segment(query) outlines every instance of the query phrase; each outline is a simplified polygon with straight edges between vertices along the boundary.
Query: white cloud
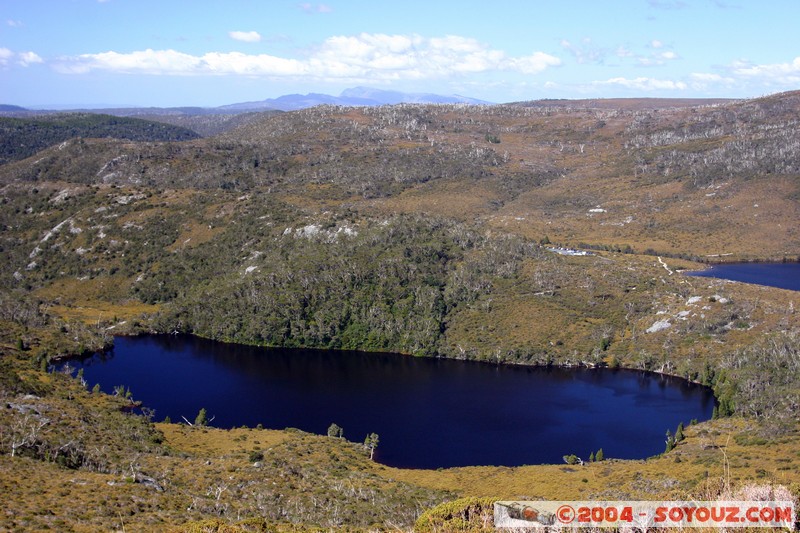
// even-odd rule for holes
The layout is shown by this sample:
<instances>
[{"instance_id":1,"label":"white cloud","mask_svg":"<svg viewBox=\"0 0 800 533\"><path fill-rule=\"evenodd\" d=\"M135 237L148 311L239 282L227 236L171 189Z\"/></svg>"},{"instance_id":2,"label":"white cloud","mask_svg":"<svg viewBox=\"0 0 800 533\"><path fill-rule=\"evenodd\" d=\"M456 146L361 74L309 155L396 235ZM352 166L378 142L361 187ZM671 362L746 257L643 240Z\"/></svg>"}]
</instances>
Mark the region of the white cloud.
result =
<instances>
[{"instance_id":1,"label":"white cloud","mask_svg":"<svg viewBox=\"0 0 800 533\"><path fill-rule=\"evenodd\" d=\"M622 77L618 77L603 81L592 82L595 85L618 85L623 87L640 91L686 90L689 86L683 81L664 80L645 77L639 77L632 79Z\"/></svg>"},{"instance_id":2,"label":"white cloud","mask_svg":"<svg viewBox=\"0 0 800 533\"><path fill-rule=\"evenodd\" d=\"M649 5L653 8L658 9L669 10L682 9L688 7L687 3L681 0L649 0Z\"/></svg>"},{"instance_id":3,"label":"white cloud","mask_svg":"<svg viewBox=\"0 0 800 533\"><path fill-rule=\"evenodd\" d=\"M800 84L800 56L788 62L768 64L755 64L745 61L736 61L726 67L720 67L716 73L697 72L690 74L688 78L692 88L699 91L715 92L736 90L737 92L762 93L795 90Z\"/></svg>"},{"instance_id":4,"label":"white cloud","mask_svg":"<svg viewBox=\"0 0 800 533\"><path fill-rule=\"evenodd\" d=\"M800 84L800 56L790 61L781 63L765 64L755 64L745 61L736 61L726 67L718 69L718 73L692 73L689 78L692 88L699 90L715 90L737 88L741 89L747 87L749 92L759 91L768 92L795 90Z\"/></svg>"},{"instance_id":5,"label":"white cloud","mask_svg":"<svg viewBox=\"0 0 800 533\"><path fill-rule=\"evenodd\" d=\"M560 59L542 52L535 52L526 56L513 57L500 50L493 49L474 39L458 36L427 38L416 35L392 35L363 33L355 36L337 36L329 38L302 60L266 55L250 55L237 52L214 52L196 56L172 50L147 50L128 53L108 52L65 58L55 67L64 73L84 73L97 70L116 72L176 75L231 74L280 77L285 76L303 76L317 79L340 80L370 80L427 79L495 71L506 71L532 75L561 64Z\"/></svg>"},{"instance_id":6,"label":"white cloud","mask_svg":"<svg viewBox=\"0 0 800 533\"><path fill-rule=\"evenodd\" d=\"M579 45L565 39L561 41L561 47L574 56L579 64L592 63L602 63L609 52L608 50L596 45L589 38L584 38Z\"/></svg>"},{"instance_id":7,"label":"white cloud","mask_svg":"<svg viewBox=\"0 0 800 533\"><path fill-rule=\"evenodd\" d=\"M690 83L693 89L701 91L706 91L712 88L721 86L730 87L735 86L736 81L733 77L728 77L713 73L692 73L690 76Z\"/></svg>"},{"instance_id":8,"label":"white cloud","mask_svg":"<svg viewBox=\"0 0 800 533\"><path fill-rule=\"evenodd\" d=\"M636 56L636 62L638 66L649 67L665 65L667 62L679 59L679 55L674 52L670 51L655 53L648 56Z\"/></svg>"},{"instance_id":9,"label":"white cloud","mask_svg":"<svg viewBox=\"0 0 800 533\"><path fill-rule=\"evenodd\" d=\"M260 42L262 37L258 32L254 31L232 31L227 35L233 39L239 41L251 43Z\"/></svg>"},{"instance_id":10,"label":"white cloud","mask_svg":"<svg viewBox=\"0 0 800 533\"><path fill-rule=\"evenodd\" d=\"M8 19L6 22L8 26L13 27L21 27L24 25L21 21L17 20Z\"/></svg>"},{"instance_id":11,"label":"white cloud","mask_svg":"<svg viewBox=\"0 0 800 533\"><path fill-rule=\"evenodd\" d=\"M714 0L714 2L713 2L715 6L721 9L740 9L743 7L739 4L734 4L722 1L723 0Z\"/></svg>"},{"instance_id":12,"label":"white cloud","mask_svg":"<svg viewBox=\"0 0 800 533\"><path fill-rule=\"evenodd\" d=\"M733 75L749 79L758 79L767 82L773 82L783 84L795 84L800 83L800 57L796 57L791 62L785 63L770 64L758 65L745 62L736 62L732 65L730 70Z\"/></svg>"},{"instance_id":13,"label":"white cloud","mask_svg":"<svg viewBox=\"0 0 800 533\"><path fill-rule=\"evenodd\" d=\"M61 63L56 67L60 72L78 74L96 70L126 73L188 75L195 74L250 74L295 75L303 73L303 69L299 62L263 55L248 55L237 52L225 53L209 53L202 56L195 56L171 50L148 50L123 54L112 51L98 54L85 54Z\"/></svg>"},{"instance_id":14,"label":"white cloud","mask_svg":"<svg viewBox=\"0 0 800 533\"><path fill-rule=\"evenodd\" d=\"M622 58L634 57L635 55L631 50L624 46L619 46L616 52L616 56Z\"/></svg>"},{"instance_id":15,"label":"white cloud","mask_svg":"<svg viewBox=\"0 0 800 533\"><path fill-rule=\"evenodd\" d=\"M7 48L0 48L0 66L7 66L15 59L16 63L24 67L28 67L32 64L43 63L43 59L37 54L31 51L28 52L16 53Z\"/></svg>"},{"instance_id":16,"label":"white cloud","mask_svg":"<svg viewBox=\"0 0 800 533\"><path fill-rule=\"evenodd\" d=\"M692 79L699 82L717 82L721 81L728 80L732 81L732 78L725 78L719 74L707 73L694 73L690 75Z\"/></svg>"},{"instance_id":17,"label":"white cloud","mask_svg":"<svg viewBox=\"0 0 800 533\"><path fill-rule=\"evenodd\" d=\"M523 74L537 74L552 66L559 66L561 63L560 59L542 52L535 52L533 55L517 58L511 58L506 61L504 65L506 70L517 71Z\"/></svg>"},{"instance_id":18,"label":"white cloud","mask_svg":"<svg viewBox=\"0 0 800 533\"><path fill-rule=\"evenodd\" d=\"M10 50L6 48L0 48L0 66L6 66L14 56L14 53Z\"/></svg>"},{"instance_id":19,"label":"white cloud","mask_svg":"<svg viewBox=\"0 0 800 533\"><path fill-rule=\"evenodd\" d=\"M665 45L659 41L653 41L648 46L654 49L653 52L648 55L634 55L636 62L639 66L643 66L647 67L663 65L669 61L673 61L679 59L679 55L675 52L671 50L661 50Z\"/></svg>"},{"instance_id":20,"label":"white cloud","mask_svg":"<svg viewBox=\"0 0 800 533\"><path fill-rule=\"evenodd\" d=\"M612 57L627 61L638 66L658 66L679 58L678 54L668 48L671 48L660 40L654 39L644 45L647 50L633 50L627 46L621 45L614 48L601 46L595 43L590 39L584 38L578 44L565 39L561 41L561 47L572 55L580 65L589 63L604 64L607 58Z\"/></svg>"},{"instance_id":21,"label":"white cloud","mask_svg":"<svg viewBox=\"0 0 800 533\"><path fill-rule=\"evenodd\" d=\"M37 54L31 51L18 54L18 63L21 65L26 67L33 64L43 63L43 59Z\"/></svg>"},{"instance_id":22,"label":"white cloud","mask_svg":"<svg viewBox=\"0 0 800 533\"><path fill-rule=\"evenodd\" d=\"M315 13L329 13L333 11L331 7L325 4L300 3L298 7L305 12L310 14Z\"/></svg>"}]
</instances>

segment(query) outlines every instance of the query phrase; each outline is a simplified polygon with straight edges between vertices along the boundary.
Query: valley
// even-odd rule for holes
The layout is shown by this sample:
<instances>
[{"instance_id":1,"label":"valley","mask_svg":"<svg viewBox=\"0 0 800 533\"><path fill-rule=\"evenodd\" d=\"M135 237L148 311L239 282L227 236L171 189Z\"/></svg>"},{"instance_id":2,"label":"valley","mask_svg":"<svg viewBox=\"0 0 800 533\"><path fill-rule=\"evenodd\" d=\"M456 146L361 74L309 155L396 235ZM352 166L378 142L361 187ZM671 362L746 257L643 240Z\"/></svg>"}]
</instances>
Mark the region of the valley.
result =
<instances>
[{"instance_id":1,"label":"valley","mask_svg":"<svg viewBox=\"0 0 800 533\"><path fill-rule=\"evenodd\" d=\"M88 530L105 527L157 530L205 520L217 528L247 519L266 528L411 528L425 511L456 498L714 498L752 483L800 487L798 408L800 404L797 292L680 274L719 261L796 261L800 255L800 141L796 136L800 91L741 101L543 101L501 105L407 104L373 107L322 106L283 113L250 114L242 121L203 116L206 124L183 140L149 137L72 135L28 154L18 148L19 123L3 130L4 163L0 168L0 310L2 354L0 472L10 502L0 527ZM245 428L228 430L163 423L123 411L127 397L93 393L79 378L52 372L52 362L109 347L115 334L181 333L241 344L389 352L520 365L622 367L668 374L713 387L718 406L714 420L687 427L686 440L664 455L641 461L607 461L576 466L464 467L436 471L392 469L369 460L361 445L300 432ZM559 255L552 247L589 250L588 256ZM102 503L87 487L101 487L112 503ZM14 481L27 478L60 480L29 486ZM78 487L73 502L60 484ZM83 504L103 511L81 516Z\"/></svg>"}]
</instances>

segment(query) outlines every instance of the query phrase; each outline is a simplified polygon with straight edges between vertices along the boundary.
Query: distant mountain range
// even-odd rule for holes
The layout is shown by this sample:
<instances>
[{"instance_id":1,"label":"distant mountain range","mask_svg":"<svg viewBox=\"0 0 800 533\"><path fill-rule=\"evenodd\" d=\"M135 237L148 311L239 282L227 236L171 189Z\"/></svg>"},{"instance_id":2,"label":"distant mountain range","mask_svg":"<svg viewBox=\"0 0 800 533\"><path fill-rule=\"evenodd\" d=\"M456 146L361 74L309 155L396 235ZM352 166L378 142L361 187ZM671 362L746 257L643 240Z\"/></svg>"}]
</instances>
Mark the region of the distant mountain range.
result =
<instances>
[{"instance_id":1,"label":"distant mountain range","mask_svg":"<svg viewBox=\"0 0 800 533\"><path fill-rule=\"evenodd\" d=\"M458 95L447 96L430 93L408 93L363 87L357 87L344 90L339 96L317 93L284 95L277 98L258 101L237 103L210 108L194 107L172 107L168 108L146 107L87 109L76 109L71 111L78 111L126 116L237 114L246 112L275 111L292 111L322 105L363 106L375 106L405 103L435 103L446 104L459 103L485 105L492 104L490 102ZM11 116L19 116L51 113L54 111L29 109L13 105L0 105L0 115Z\"/></svg>"},{"instance_id":2,"label":"distant mountain range","mask_svg":"<svg viewBox=\"0 0 800 533\"><path fill-rule=\"evenodd\" d=\"M254 102L246 102L222 106L216 109L236 111L276 110L289 111L313 107L319 105L370 106L389 105L403 103L432 103L451 104L455 103L476 104L492 104L490 102L457 95L446 96L430 93L407 93L396 91L390 91L364 87L357 87L344 90L339 96L316 93L285 95L277 98Z\"/></svg>"},{"instance_id":3,"label":"distant mountain range","mask_svg":"<svg viewBox=\"0 0 800 533\"><path fill-rule=\"evenodd\" d=\"M0 104L0 116L13 117L28 117L58 113L77 112L112 115L122 117L136 117L154 120L177 122L192 117L232 115L269 111L280 112L293 111L323 105L329 105L363 107L389 105L405 103L426 104L454 104L493 105L497 103L459 95L441 95L433 93L409 93L360 86L344 90L337 96L320 93L290 94L264 100L235 103L214 107L181 106L177 107L104 107L64 109L31 109L14 105ZM728 103L730 99L613 98L609 99L548 99L511 102L506 104L527 107L552 107L634 109L659 109ZM203 136L211 133L203 131Z\"/></svg>"}]
</instances>

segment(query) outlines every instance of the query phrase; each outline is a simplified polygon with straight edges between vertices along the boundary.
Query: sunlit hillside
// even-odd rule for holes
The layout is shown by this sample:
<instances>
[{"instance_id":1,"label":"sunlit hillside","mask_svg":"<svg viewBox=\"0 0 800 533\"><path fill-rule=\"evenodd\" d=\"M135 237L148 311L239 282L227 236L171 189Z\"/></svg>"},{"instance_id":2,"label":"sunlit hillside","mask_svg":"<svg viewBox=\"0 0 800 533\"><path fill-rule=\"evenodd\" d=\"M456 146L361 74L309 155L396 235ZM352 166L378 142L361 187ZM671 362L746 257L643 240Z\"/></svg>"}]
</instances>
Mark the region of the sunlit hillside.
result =
<instances>
[{"instance_id":1,"label":"sunlit hillside","mask_svg":"<svg viewBox=\"0 0 800 533\"><path fill-rule=\"evenodd\" d=\"M406 104L366 108L326 106L202 125L208 137L138 121L137 137L98 138L89 131L49 141L29 155L19 151L20 131L44 126L19 119L3 130L3 146L16 147L0 168L0 397L0 481L5 503L0 528L11 530L181 530L192 531L334 529L450 530L447 522L470 505L485 515L485 498L596 499L714 498L733 494L750 483L788 487L798 496L800 329L797 292L681 274L717 261L756 260L795 261L800 257L800 140L796 135L800 93L785 93L760 99L736 101L547 101L491 106ZM303 432L158 423L131 410L137 391L105 395L76 377L53 372L53 362L109 347L114 334L183 333L254 345L365 350L518 364L627 367L676 375L714 388L718 419L690 426L669 453L642 461L609 460L580 466L475 467L434 471L393 469L374 463L363 445ZM586 250L588 255L559 255L557 247ZM159 136L165 133L194 138L175 142ZM476 517L464 529L481 530Z\"/></svg>"}]
</instances>

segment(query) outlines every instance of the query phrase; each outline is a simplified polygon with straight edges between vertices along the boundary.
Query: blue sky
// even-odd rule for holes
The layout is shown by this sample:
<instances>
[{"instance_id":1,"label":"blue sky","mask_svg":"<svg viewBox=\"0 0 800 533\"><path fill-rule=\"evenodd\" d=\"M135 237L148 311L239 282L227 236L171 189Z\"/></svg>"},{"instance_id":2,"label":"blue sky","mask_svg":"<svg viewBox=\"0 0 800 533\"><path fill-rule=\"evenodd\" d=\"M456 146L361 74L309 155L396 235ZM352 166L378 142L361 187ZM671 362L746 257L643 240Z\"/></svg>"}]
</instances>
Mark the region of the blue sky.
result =
<instances>
[{"instance_id":1,"label":"blue sky","mask_svg":"<svg viewBox=\"0 0 800 533\"><path fill-rule=\"evenodd\" d=\"M800 0L326 0L322 2L267 0L0 0L0 103L28 106L173 106L186 105L211 106L276 97L283 94L317 92L336 94L349 87L364 86L402 91L465 95L496 102L552 98L662 97L751 97L800 88Z\"/></svg>"}]
</instances>

